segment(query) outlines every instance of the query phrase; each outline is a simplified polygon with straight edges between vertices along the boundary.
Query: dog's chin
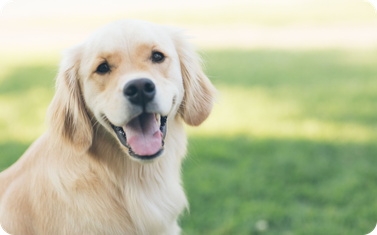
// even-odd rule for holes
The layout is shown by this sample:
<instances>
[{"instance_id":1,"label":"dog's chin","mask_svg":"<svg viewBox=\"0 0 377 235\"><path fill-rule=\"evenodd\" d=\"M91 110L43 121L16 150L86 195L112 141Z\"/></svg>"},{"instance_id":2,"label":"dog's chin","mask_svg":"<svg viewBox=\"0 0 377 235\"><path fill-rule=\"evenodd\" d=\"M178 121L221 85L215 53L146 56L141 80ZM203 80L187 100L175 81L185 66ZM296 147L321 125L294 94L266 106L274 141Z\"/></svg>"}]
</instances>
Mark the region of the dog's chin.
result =
<instances>
[{"instance_id":1,"label":"dog's chin","mask_svg":"<svg viewBox=\"0 0 377 235\"><path fill-rule=\"evenodd\" d=\"M117 126L109 122L117 138L121 145L123 150L129 155L131 159L144 163L152 162L164 154L164 150L165 140L167 129L167 116L161 116L160 114L148 113L144 112L131 120L123 126Z\"/></svg>"}]
</instances>

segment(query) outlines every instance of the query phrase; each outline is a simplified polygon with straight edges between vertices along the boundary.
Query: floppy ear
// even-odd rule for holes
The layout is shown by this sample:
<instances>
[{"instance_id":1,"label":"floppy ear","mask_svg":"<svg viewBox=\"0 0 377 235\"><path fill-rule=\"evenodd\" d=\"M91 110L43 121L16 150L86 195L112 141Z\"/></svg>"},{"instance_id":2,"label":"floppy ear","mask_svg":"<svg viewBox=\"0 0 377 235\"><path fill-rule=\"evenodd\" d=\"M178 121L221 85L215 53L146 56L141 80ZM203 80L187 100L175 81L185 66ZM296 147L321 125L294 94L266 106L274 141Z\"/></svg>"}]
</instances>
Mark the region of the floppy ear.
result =
<instances>
[{"instance_id":1,"label":"floppy ear","mask_svg":"<svg viewBox=\"0 0 377 235\"><path fill-rule=\"evenodd\" d=\"M175 45L179 57L184 88L185 90L183 101L179 111L183 119L188 125L197 126L207 119L212 109L216 90L210 81L204 73L201 64L201 59L191 44L187 42L181 34L177 33L175 36Z\"/></svg>"},{"instance_id":2,"label":"floppy ear","mask_svg":"<svg viewBox=\"0 0 377 235\"><path fill-rule=\"evenodd\" d=\"M59 73L56 80L56 93L48 110L48 122L51 133L58 136L58 141L62 141L72 146L76 152L81 153L89 149L92 143L93 129L84 102L81 91L78 74L78 69L80 61L81 49L79 45L67 49L63 54L63 59L60 66Z\"/></svg>"}]
</instances>

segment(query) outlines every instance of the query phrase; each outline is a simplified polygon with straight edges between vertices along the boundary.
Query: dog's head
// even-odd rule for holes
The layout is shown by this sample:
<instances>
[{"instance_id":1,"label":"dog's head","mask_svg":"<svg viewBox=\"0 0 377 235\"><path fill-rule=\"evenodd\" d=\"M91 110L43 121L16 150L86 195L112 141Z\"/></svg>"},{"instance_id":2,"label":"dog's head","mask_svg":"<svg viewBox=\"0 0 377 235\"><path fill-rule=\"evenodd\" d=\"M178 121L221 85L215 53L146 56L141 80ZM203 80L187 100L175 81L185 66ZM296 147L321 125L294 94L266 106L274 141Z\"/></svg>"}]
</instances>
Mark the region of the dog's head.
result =
<instances>
[{"instance_id":1,"label":"dog's head","mask_svg":"<svg viewBox=\"0 0 377 235\"><path fill-rule=\"evenodd\" d=\"M50 129L78 152L85 152L92 144L94 130L93 126L97 124L101 125L118 139L121 147L131 158L141 161L150 160L162 155L164 150L164 141L170 121L175 121L178 114L189 125L196 126L202 123L208 116L212 108L214 87L202 71L199 58L192 46L186 42L178 30L168 27L137 20L120 20L112 23L101 28L95 32L84 42L66 50L61 65L57 81L57 89L56 94L49 108L49 119Z\"/></svg>"}]
</instances>

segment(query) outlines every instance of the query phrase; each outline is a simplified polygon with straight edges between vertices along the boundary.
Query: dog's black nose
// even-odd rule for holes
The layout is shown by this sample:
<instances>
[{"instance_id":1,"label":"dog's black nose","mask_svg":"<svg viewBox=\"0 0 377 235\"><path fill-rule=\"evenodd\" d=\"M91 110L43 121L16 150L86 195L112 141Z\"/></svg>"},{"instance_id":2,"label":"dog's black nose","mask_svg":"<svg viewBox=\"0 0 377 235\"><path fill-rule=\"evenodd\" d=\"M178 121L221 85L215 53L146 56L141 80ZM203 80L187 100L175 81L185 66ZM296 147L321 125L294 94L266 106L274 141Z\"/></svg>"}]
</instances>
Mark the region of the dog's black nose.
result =
<instances>
[{"instance_id":1,"label":"dog's black nose","mask_svg":"<svg viewBox=\"0 0 377 235\"><path fill-rule=\"evenodd\" d=\"M151 101L154 97L156 93L155 85L154 84L150 79L142 78L141 79L137 79L133 80L126 84L123 90L124 95L130 100L130 102L136 105L140 105L144 106L146 103Z\"/></svg>"}]
</instances>

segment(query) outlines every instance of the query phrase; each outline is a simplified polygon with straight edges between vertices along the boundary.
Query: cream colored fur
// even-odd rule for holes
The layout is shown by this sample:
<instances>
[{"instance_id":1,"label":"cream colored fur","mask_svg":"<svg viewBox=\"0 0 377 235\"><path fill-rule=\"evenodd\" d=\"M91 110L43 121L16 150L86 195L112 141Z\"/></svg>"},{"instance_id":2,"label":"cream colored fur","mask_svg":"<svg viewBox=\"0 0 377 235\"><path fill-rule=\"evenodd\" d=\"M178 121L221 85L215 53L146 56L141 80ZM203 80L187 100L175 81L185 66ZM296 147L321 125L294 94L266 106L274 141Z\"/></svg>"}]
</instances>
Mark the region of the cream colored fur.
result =
<instances>
[{"instance_id":1,"label":"cream colored fur","mask_svg":"<svg viewBox=\"0 0 377 235\"><path fill-rule=\"evenodd\" d=\"M7 232L13 235L179 235L181 233L176 219L188 204L180 182L181 164L186 152L186 137L183 122L197 126L207 118L212 108L214 88L201 69L199 58L193 49L176 29L136 20L121 20L102 27L82 43L66 50L57 79L56 93L48 111L48 129L25 153L14 165L0 174L0 223ZM168 116L168 129L164 154L153 161L145 162L130 157L127 153L127 149L120 144L109 124L123 125L131 119L135 108L126 101L122 93L122 88L126 82L139 77L147 77L156 84L157 93L153 105L155 111ZM95 69L102 60L110 61L112 72L104 77L94 73ZM151 63L148 59L153 50L163 51L167 58L165 62L157 65Z\"/></svg>"}]
</instances>

